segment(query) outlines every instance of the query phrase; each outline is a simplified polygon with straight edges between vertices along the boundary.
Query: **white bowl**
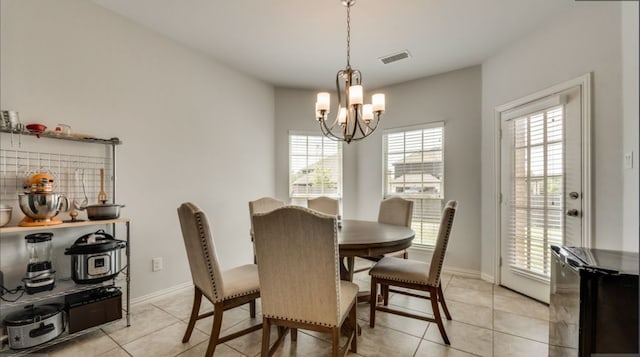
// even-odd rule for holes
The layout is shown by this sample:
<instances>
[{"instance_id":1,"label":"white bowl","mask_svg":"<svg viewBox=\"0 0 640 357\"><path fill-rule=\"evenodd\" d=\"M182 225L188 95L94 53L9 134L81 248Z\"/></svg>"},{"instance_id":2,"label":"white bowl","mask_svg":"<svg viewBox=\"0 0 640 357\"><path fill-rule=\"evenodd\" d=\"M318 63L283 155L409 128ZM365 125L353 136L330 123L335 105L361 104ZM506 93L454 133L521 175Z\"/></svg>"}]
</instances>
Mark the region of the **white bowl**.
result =
<instances>
[{"instance_id":1,"label":"white bowl","mask_svg":"<svg viewBox=\"0 0 640 357\"><path fill-rule=\"evenodd\" d=\"M7 205L0 205L0 227L2 227L6 225L10 222L12 213L12 207Z\"/></svg>"}]
</instances>

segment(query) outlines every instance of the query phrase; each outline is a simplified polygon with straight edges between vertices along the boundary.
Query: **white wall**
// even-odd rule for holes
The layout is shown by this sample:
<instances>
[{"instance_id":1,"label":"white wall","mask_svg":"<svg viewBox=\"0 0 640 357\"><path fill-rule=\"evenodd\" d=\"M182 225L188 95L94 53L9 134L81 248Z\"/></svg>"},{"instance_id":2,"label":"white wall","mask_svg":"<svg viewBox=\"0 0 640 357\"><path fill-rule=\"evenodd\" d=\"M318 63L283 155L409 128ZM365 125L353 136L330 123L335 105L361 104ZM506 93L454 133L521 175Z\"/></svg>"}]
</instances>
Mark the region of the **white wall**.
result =
<instances>
[{"instance_id":1,"label":"white wall","mask_svg":"<svg viewBox=\"0 0 640 357\"><path fill-rule=\"evenodd\" d=\"M482 272L487 277L494 277L495 243L498 231L495 223L495 205L497 193L494 188L495 177L494 146L494 107L589 72L593 72L592 171L592 186L594 248L619 249L623 248L622 229L622 208L623 190L621 137L623 130L621 91L621 73L620 6L618 2L576 2L576 9L485 61L482 68Z\"/></svg>"},{"instance_id":2,"label":"white wall","mask_svg":"<svg viewBox=\"0 0 640 357\"><path fill-rule=\"evenodd\" d=\"M622 41L622 87L623 121L623 153L633 152L633 169L624 168L623 221L623 249L629 251L639 251L640 224L639 201L639 168L640 164L639 137L639 75L638 71L639 65L639 6L637 1L633 2L623 2L621 6L622 19L621 23Z\"/></svg>"},{"instance_id":3,"label":"white wall","mask_svg":"<svg viewBox=\"0 0 640 357\"><path fill-rule=\"evenodd\" d=\"M479 217L480 203L480 126L481 98L480 67L472 67L377 90L386 94L387 110L377 131L367 139L349 144L344 144L344 218L376 220L379 203L382 198L382 130L437 121L445 121L445 199L457 199L460 204L447 256L447 266L461 270L477 272L480 267L480 221ZM318 124L313 115L315 92L290 89L276 89L276 191L279 198L287 199L288 165L288 147L287 136L288 130L301 130L319 132Z\"/></svg>"},{"instance_id":4,"label":"white wall","mask_svg":"<svg viewBox=\"0 0 640 357\"><path fill-rule=\"evenodd\" d=\"M41 122L52 127L61 122L69 124L74 131L90 133L106 138L117 136L125 143L118 148L118 202L126 204L122 215L132 219L132 247L133 297L141 296L191 280L176 212L182 201L196 201L208 214L223 267L250 262L253 254L249 238L248 201L256 197L274 194L274 91L271 86L226 67L87 1L75 0L40 1L26 0L1 0L1 109L19 110L23 122ZM164 257L164 270L156 273L151 272L151 257Z\"/></svg>"}]
</instances>

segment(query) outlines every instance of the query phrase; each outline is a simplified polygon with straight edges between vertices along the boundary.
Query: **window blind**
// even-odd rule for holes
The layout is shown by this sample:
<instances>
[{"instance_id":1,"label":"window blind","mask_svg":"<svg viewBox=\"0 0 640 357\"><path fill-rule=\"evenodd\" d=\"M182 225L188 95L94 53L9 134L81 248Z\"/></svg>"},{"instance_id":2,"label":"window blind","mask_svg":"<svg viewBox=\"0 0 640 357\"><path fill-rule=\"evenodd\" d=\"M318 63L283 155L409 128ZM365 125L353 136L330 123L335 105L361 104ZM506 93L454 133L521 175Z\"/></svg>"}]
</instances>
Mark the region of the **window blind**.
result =
<instances>
[{"instance_id":1,"label":"window blind","mask_svg":"<svg viewBox=\"0 0 640 357\"><path fill-rule=\"evenodd\" d=\"M430 246L434 246L438 231L444 194L444 155L443 151L444 133L444 122L437 122L432 124L409 128L386 131L383 135L384 177L384 197L397 196L414 201L414 207L412 221L412 228L416 233L414 244Z\"/></svg>"},{"instance_id":2,"label":"window blind","mask_svg":"<svg viewBox=\"0 0 640 357\"><path fill-rule=\"evenodd\" d=\"M342 195L342 143L329 139L322 135L311 135L300 133L289 133L289 191L292 204L306 205L306 199L311 197L326 196L340 199Z\"/></svg>"},{"instance_id":3,"label":"window blind","mask_svg":"<svg viewBox=\"0 0 640 357\"><path fill-rule=\"evenodd\" d=\"M508 130L512 130L512 158L509 232L509 263L512 270L546 279L550 276L550 267L549 244L562 244L564 231L563 222L564 203L563 198L563 162L564 158L563 135L563 106L557 106L550 109L514 119L508 121Z\"/></svg>"}]
</instances>

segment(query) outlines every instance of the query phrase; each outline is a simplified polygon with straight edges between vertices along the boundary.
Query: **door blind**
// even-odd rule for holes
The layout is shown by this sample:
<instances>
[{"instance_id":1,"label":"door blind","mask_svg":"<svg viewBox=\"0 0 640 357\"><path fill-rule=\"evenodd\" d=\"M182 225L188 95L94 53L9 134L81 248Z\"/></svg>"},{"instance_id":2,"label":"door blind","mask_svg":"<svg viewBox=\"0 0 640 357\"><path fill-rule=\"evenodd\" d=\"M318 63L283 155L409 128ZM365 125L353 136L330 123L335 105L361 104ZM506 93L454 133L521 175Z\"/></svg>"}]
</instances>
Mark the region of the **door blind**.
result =
<instances>
[{"instance_id":1,"label":"door blind","mask_svg":"<svg viewBox=\"0 0 640 357\"><path fill-rule=\"evenodd\" d=\"M550 275L550 267L549 244L562 244L564 231L563 170L564 151L563 136L563 106L557 106L541 112L509 120L508 130L511 130L512 145L510 211L509 232L509 263L512 270L547 280Z\"/></svg>"},{"instance_id":2,"label":"door blind","mask_svg":"<svg viewBox=\"0 0 640 357\"><path fill-rule=\"evenodd\" d=\"M434 246L439 227L444 189L444 162L443 157L444 123L441 122L409 129L387 131L383 136L384 162L384 197L397 196L413 201L414 205L412 220L412 228L415 232L414 244Z\"/></svg>"}]
</instances>

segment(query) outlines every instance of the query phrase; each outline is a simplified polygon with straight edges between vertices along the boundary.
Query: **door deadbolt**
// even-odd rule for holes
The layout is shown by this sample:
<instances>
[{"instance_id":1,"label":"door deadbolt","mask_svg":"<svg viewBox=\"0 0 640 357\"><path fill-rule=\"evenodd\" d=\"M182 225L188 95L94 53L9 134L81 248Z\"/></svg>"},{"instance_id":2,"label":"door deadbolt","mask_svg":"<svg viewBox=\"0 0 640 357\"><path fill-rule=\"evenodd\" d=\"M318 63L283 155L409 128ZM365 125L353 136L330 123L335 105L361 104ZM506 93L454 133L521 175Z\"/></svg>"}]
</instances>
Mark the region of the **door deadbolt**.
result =
<instances>
[{"instance_id":1,"label":"door deadbolt","mask_svg":"<svg viewBox=\"0 0 640 357\"><path fill-rule=\"evenodd\" d=\"M576 209L571 209L567 211L566 215L569 216L574 217L578 217L580 214L580 212Z\"/></svg>"},{"instance_id":2,"label":"door deadbolt","mask_svg":"<svg viewBox=\"0 0 640 357\"><path fill-rule=\"evenodd\" d=\"M579 193L575 192L570 192L569 195L570 198L574 200L578 199L580 197Z\"/></svg>"}]
</instances>

